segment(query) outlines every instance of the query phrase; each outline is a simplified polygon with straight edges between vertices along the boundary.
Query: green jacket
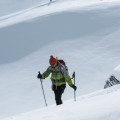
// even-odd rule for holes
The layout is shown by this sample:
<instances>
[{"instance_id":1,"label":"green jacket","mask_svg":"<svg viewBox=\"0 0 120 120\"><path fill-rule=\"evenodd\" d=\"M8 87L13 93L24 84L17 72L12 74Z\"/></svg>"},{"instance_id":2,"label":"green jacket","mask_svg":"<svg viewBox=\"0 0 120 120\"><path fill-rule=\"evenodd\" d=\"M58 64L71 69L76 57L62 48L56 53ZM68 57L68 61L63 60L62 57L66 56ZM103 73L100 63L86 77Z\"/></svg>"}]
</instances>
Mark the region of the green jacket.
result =
<instances>
[{"instance_id":1,"label":"green jacket","mask_svg":"<svg viewBox=\"0 0 120 120\"><path fill-rule=\"evenodd\" d=\"M42 78L44 79L50 75L50 73L52 73L51 78L52 84L58 86L62 86L60 85L66 84L66 81L70 87L71 86L73 85L73 84L68 72L65 67L64 65L63 65L59 62L58 62L56 67L54 68L50 66L48 67L46 71L42 74Z\"/></svg>"}]
</instances>

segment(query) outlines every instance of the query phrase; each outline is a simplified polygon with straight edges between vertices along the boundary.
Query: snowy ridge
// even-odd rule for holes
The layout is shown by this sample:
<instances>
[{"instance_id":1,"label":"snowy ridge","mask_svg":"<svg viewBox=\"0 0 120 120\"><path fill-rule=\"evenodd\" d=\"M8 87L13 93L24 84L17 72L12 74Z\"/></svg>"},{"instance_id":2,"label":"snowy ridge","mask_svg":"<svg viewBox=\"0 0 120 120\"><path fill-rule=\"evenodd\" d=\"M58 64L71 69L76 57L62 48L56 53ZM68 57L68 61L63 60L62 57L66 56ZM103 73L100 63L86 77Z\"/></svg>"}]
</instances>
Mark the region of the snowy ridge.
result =
<instances>
[{"instance_id":1,"label":"snowy ridge","mask_svg":"<svg viewBox=\"0 0 120 120\"><path fill-rule=\"evenodd\" d=\"M120 98L120 86L118 85L114 86L114 87L103 90L97 91L93 93L83 96L77 97L77 101L75 102L72 100L65 101L63 105L59 106L52 105L46 108L43 108L35 110L30 112L24 113L14 116L8 118L0 119L1 120L21 120L37 120L41 119L48 120L57 120L55 119L62 120L68 120L68 119L72 120L76 119L77 120L98 120L103 119L101 120L106 120L110 119L111 120L115 120L113 119L119 120L119 112L115 111L118 110L120 110L120 107L118 106ZM92 109L93 108L95 109Z\"/></svg>"},{"instance_id":2,"label":"snowy ridge","mask_svg":"<svg viewBox=\"0 0 120 120\"><path fill-rule=\"evenodd\" d=\"M20 15L29 11L33 9L47 5L48 5L48 2L44 3L37 4L37 5L27 9L19 11L20 12L11 13L11 14L0 17L0 21L6 20L13 17Z\"/></svg>"},{"instance_id":3,"label":"snowy ridge","mask_svg":"<svg viewBox=\"0 0 120 120\"><path fill-rule=\"evenodd\" d=\"M106 8L107 7L112 5L113 7L112 1L114 0L108 1L110 0L103 1L99 1L93 0L89 2L87 1L83 1L79 0L77 1L73 1L69 0L71 1L58 1L49 5L48 7L48 4L46 4L38 5L28 9L15 13L10 15L4 16L0 18L0 28L10 25L11 25L21 22L29 20L35 18L39 16L43 16L55 13L60 12L71 10L78 9L82 8L83 10L83 7L89 7L94 6L92 5L97 6L104 4L102 5L106 4ZM118 0L116 0L117 2L114 1L113 3L116 5L118 5ZM110 2L111 4L108 3Z\"/></svg>"}]
</instances>

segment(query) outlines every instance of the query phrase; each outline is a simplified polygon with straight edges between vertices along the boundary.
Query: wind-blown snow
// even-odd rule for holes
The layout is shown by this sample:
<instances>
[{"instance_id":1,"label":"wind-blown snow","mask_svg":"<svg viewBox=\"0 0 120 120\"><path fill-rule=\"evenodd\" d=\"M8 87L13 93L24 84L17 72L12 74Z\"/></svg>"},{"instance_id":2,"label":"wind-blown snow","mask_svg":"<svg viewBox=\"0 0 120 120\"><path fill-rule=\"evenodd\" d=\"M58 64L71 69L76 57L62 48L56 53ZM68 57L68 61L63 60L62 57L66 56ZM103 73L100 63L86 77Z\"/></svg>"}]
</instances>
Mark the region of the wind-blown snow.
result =
<instances>
[{"instance_id":1,"label":"wind-blown snow","mask_svg":"<svg viewBox=\"0 0 120 120\"><path fill-rule=\"evenodd\" d=\"M76 73L77 97L97 90L103 89L105 82L112 73L114 68L119 65L120 53L120 48L119 50L120 42L120 2L118 1L114 2L109 0L109 1L98 1L94 0L90 1L85 1L63 1L55 2L49 6L47 5L40 7L34 7L9 15L0 18L0 59L0 79L1 83L0 88L0 118L9 117L7 119L50 119L55 119L57 116L61 119L81 119L104 120L110 119L110 120L119 118L119 106L116 106L119 104L119 87L115 86L112 93L107 94L107 90L103 90L105 95L99 95L99 92L91 98L82 99L82 97L77 98L78 101L76 103L65 101L73 98L73 89L68 86L67 87L63 95L64 105L57 107L55 105L51 106L51 104L55 104L53 92L51 89L51 82L49 78L45 79L43 83L45 91L47 102L50 107L41 109L42 110L36 110L44 106L44 101L41 89L40 82L36 77L38 71L44 72L49 65L48 61L51 54L65 60L68 67L70 76L74 70ZM8 116L12 116L17 114L26 112L31 110L35 110L30 113L19 115L11 118ZM58 114L60 113L64 114L65 118L64 118ZM117 87L118 91L114 91L116 88ZM55 113L53 118L52 117L53 113ZM113 104L112 101L116 101ZM109 106L110 103L113 106ZM50 109L54 107L54 110ZM87 109L90 111L89 113ZM97 110L98 108L100 112ZM59 111L63 110L63 112Z\"/></svg>"}]
</instances>

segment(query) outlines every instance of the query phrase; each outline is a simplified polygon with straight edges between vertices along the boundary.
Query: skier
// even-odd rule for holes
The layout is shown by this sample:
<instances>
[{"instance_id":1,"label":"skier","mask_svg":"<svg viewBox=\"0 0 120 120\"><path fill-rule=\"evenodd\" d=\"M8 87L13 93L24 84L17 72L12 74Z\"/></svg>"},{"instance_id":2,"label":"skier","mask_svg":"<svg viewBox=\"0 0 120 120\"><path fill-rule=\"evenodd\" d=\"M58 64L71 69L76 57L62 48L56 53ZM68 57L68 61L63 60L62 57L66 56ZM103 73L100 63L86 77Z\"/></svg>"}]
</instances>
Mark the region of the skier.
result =
<instances>
[{"instance_id":1,"label":"skier","mask_svg":"<svg viewBox=\"0 0 120 120\"><path fill-rule=\"evenodd\" d=\"M61 63L58 61L60 60L58 60L52 56L51 55L49 61L50 65L47 69L43 74L38 74L38 75L37 77L41 79L43 79L47 78L50 74L51 73L52 73L51 77L52 85L52 90L54 91L55 97L56 105L58 105L62 104L62 102L61 98L64 91L66 87L66 81L70 87L72 87L76 92L77 87L73 84L71 79L68 73L68 71L65 66Z\"/></svg>"}]
</instances>

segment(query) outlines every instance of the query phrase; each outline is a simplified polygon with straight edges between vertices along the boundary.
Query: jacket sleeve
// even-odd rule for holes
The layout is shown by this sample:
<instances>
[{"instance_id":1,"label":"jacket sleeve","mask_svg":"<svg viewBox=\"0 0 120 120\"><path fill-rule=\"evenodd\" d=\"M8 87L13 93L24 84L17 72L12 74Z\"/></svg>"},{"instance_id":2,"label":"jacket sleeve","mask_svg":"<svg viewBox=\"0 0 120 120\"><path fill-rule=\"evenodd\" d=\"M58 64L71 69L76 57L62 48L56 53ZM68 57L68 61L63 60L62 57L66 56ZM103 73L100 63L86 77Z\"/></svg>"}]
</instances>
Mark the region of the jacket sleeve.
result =
<instances>
[{"instance_id":1,"label":"jacket sleeve","mask_svg":"<svg viewBox=\"0 0 120 120\"><path fill-rule=\"evenodd\" d=\"M48 77L50 75L51 71L51 67L48 67L46 71L42 74L42 78L44 79Z\"/></svg>"},{"instance_id":2,"label":"jacket sleeve","mask_svg":"<svg viewBox=\"0 0 120 120\"><path fill-rule=\"evenodd\" d=\"M65 80L71 88L72 84L73 85L71 78L72 77L70 77L68 72L64 66L62 66L61 69L63 74L65 78Z\"/></svg>"}]
</instances>

